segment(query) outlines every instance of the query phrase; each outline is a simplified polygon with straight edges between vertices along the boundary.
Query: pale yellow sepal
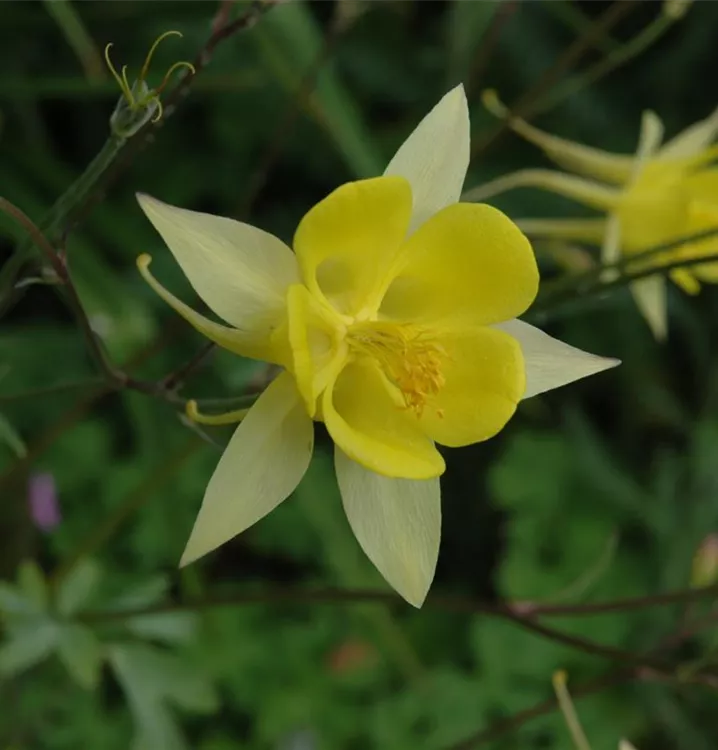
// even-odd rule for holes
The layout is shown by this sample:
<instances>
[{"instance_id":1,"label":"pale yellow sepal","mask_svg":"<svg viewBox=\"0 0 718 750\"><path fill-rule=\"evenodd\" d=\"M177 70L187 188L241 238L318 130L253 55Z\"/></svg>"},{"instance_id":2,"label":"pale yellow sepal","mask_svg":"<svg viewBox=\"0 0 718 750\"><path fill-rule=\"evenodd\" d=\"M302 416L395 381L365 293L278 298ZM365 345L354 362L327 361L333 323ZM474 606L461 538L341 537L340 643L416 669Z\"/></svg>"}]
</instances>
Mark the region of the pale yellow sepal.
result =
<instances>
[{"instance_id":1,"label":"pale yellow sepal","mask_svg":"<svg viewBox=\"0 0 718 750\"><path fill-rule=\"evenodd\" d=\"M255 523L271 511L293 492L306 471L313 451L313 423L307 415L292 378L288 373L282 373L262 394L238 427L224 452L207 488L201 508L180 563L186 565L203 556L231 539Z\"/></svg>"},{"instance_id":2,"label":"pale yellow sepal","mask_svg":"<svg viewBox=\"0 0 718 750\"><path fill-rule=\"evenodd\" d=\"M718 107L708 117L692 125L665 143L660 153L661 158L668 160L690 157L706 149L715 139L718 134Z\"/></svg>"},{"instance_id":3,"label":"pale yellow sepal","mask_svg":"<svg viewBox=\"0 0 718 750\"><path fill-rule=\"evenodd\" d=\"M413 606L420 607L424 601L434 576L438 556L441 527L440 487L438 478L421 481L380 476L352 460L337 447L335 451L335 467L343 504L351 527L361 547L390 585Z\"/></svg>"},{"instance_id":4,"label":"pale yellow sepal","mask_svg":"<svg viewBox=\"0 0 718 750\"><path fill-rule=\"evenodd\" d=\"M172 253L195 290L209 308L249 340L256 341L267 338L283 324L286 292L289 285L300 281L296 259L289 247L272 235L259 229L232 219L174 207L143 194L137 194L139 204Z\"/></svg>"},{"instance_id":5,"label":"pale yellow sepal","mask_svg":"<svg viewBox=\"0 0 718 750\"><path fill-rule=\"evenodd\" d=\"M198 313L169 292L166 288L157 281L148 268L152 260L150 256L145 254L138 257L137 264L139 270L144 279L161 298L201 334L223 348L240 355L248 357L252 357L279 364L284 362L287 356L286 347L282 350L281 346L277 345L270 339L255 332L245 332L219 324Z\"/></svg>"},{"instance_id":6,"label":"pale yellow sepal","mask_svg":"<svg viewBox=\"0 0 718 750\"><path fill-rule=\"evenodd\" d=\"M463 85L458 85L446 94L420 123L398 150L383 174L401 176L408 180L412 188L413 206L410 228L411 232L441 209L459 201L470 159L470 127L468 107Z\"/></svg>"},{"instance_id":7,"label":"pale yellow sepal","mask_svg":"<svg viewBox=\"0 0 718 750\"><path fill-rule=\"evenodd\" d=\"M639 309L656 340L665 341L667 334L666 281L664 275L656 274L638 280L631 283L630 290Z\"/></svg>"},{"instance_id":8,"label":"pale yellow sepal","mask_svg":"<svg viewBox=\"0 0 718 750\"><path fill-rule=\"evenodd\" d=\"M494 326L515 338L520 344L526 366L526 388L522 398L529 398L619 365L621 360L594 355L571 346L520 320L513 320Z\"/></svg>"}]
</instances>

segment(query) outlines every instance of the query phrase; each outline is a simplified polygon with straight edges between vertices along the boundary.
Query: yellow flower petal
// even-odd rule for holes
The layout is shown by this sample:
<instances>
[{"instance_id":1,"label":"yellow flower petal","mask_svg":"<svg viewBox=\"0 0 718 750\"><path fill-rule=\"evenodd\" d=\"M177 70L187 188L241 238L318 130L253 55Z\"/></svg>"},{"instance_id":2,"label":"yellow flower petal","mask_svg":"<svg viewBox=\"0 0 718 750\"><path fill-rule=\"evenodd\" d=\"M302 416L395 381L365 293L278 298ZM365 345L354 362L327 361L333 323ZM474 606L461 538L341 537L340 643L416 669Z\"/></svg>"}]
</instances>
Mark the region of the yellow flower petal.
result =
<instances>
[{"instance_id":1,"label":"yellow flower petal","mask_svg":"<svg viewBox=\"0 0 718 750\"><path fill-rule=\"evenodd\" d=\"M234 327L249 333L268 336L283 318L286 289L291 284L299 281L296 259L290 249L277 238L257 228L227 218L187 210L171 206L148 196L138 194L137 198L143 210L171 251L195 290L210 309Z\"/></svg>"},{"instance_id":2,"label":"yellow flower petal","mask_svg":"<svg viewBox=\"0 0 718 750\"><path fill-rule=\"evenodd\" d=\"M279 364L286 362L290 356L283 328L278 329L267 339L265 332L242 331L216 323L195 311L172 294L154 278L148 267L152 261L149 255L142 255L137 260L137 265L144 279L161 298L201 334L220 346L234 353Z\"/></svg>"},{"instance_id":3,"label":"yellow flower petal","mask_svg":"<svg viewBox=\"0 0 718 750\"><path fill-rule=\"evenodd\" d=\"M381 306L381 313L387 317L421 324L467 316L475 325L488 324L510 319L520 314L531 304L537 293L539 277L533 250L525 236L503 213L487 205L461 204L447 207L434 216L409 238L401 253L401 258L392 274L393 278Z\"/></svg>"},{"instance_id":4,"label":"yellow flower petal","mask_svg":"<svg viewBox=\"0 0 718 750\"><path fill-rule=\"evenodd\" d=\"M459 201L470 158L470 128L468 107L463 85L459 85L446 94L421 122L399 149L388 165L384 174L402 176L410 182L413 196L413 211L410 229L412 231L440 209Z\"/></svg>"},{"instance_id":5,"label":"yellow flower petal","mask_svg":"<svg viewBox=\"0 0 718 750\"><path fill-rule=\"evenodd\" d=\"M324 392L322 399L323 415L326 426L334 442L353 460L371 470L386 476L413 479L427 479L441 475L445 468L444 461L431 440L425 436L414 413L404 407L400 399L391 395L389 385L380 371L371 361L351 363L343 369L337 378Z\"/></svg>"},{"instance_id":6,"label":"yellow flower petal","mask_svg":"<svg viewBox=\"0 0 718 750\"><path fill-rule=\"evenodd\" d=\"M688 218L688 227L684 235L697 234L704 231L718 230L718 168L701 170L689 176L686 181L687 190L689 195ZM685 269L675 269L670 275L687 293L697 293L700 285L697 279L710 283L718 283L718 262L714 261L708 263L695 265ZM688 243L680 248L676 255L681 258L689 259L718 254L718 234L700 241Z\"/></svg>"},{"instance_id":7,"label":"yellow flower petal","mask_svg":"<svg viewBox=\"0 0 718 750\"><path fill-rule=\"evenodd\" d=\"M379 475L353 461L337 448L335 452L335 463L337 478L347 518L361 547L390 585L413 606L418 607L422 605L433 579L438 556L441 526L440 488L439 479L417 480L390 478Z\"/></svg>"},{"instance_id":8,"label":"yellow flower petal","mask_svg":"<svg viewBox=\"0 0 718 750\"><path fill-rule=\"evenodd\" d=\"M582 351L548 335L539 329L519 320L513 320L500 324L495 327L508 334L516 340L520 346L525 364L526 386L522 397L525 399L562 386L618 365L620 360L602 357Z\"/></svg>"},{"instance_id":9,"label":"yellow flower petal","mask_svg":"<svg viewBox=\"0 0 718 750\"><path fill-rule=\"evenodd\" d=\"M185 566L220 546L255 523L271 511L293 492L307 469L313 450L313 423L306 414L291 376L285 372L268 386L235 431L210 481L198 516L180 563Z\"/></svg>"},{"instance_id":10,"label":"yellow flower petal","mask_svg":"<svg viewBox=\"0 0 718 750\"><path fill-rule=\"evenodd\" d=\"M524 364L520 346L514 338L495 328L473 326L444 333L439 340L443 351L441 370L445 382L437 394L428 397L420 419L421 425L428 435L438 443L451 447L458 447L486 440L499 432L513 415L525 389Z\"/></svg>"},{"instance_id":11,"label":"yellow flower petal","mask_svg":"<svg viewBox=\"0 0 718 750\"><path fill-rule=\"evenodd\" d=\"M639 309L655 338L659 341L665 340L667 333L666 287L665 279L660 273L637 280L630 284L630 290Z\"/></svg>"},{"instance_id":12,"label":"yellow flower petal","mask_svg":"<svg viewBox=\"0 0 718 750\"><path fill-rule=\"evenodd\" d=\"M676 268L669 272L670 279L686 293L690 295L695 295L699 293L701 288L701 284L692 272L695 267L689 268ZM716 264L716 271L718 272L718 264ZM717 274L718 281L718 273Z\"/></svg>"},{"instance_id":13,"label":"yellow flower petal","mask_svg":"<svg viewBox=\"0 0 718 750\"><path fill-rule=\"evenodd\" d=\"M651 179L650 173L643 174L621 201L615 212L620 222L621 248L624 253L639 252L678 239L686 234L688 223L688 201L686 193L680 181L668 178L664 181ZM654 255L652 263L663 261ZM641 267L637 264L634 268Z\"/></svg>"},{"instance_id":14,"label":"yellow flower petal","mask_svg":"<svg viewBox=\"0 0 718 750\"><path fill-rule=\"evenodd\" d=\"M608 182L621 184L629 177L633 160L631 156L621 155L590 147L549 134L512 115L500 101L494 90L488 90L483 93L482 100L487 109L499 118L507 120L512 130L544 151L548 157L560 166L577 173Z\"/></svg>"},{"instance_id":15,"label":"yellow flower petal","mask_svg":"<svg viewBox=\"0 0 718 750\"><path fill-rule=\"evenodd\" d=\"M376 178L349 183L340 187L311 209L301 221L294 238L294 245L304 282L312 293L324 296L339 312L355 315L376 298L378 288L406 235L412 208L411 188L405 178L392 176Z\"/></svg>"},{"instance_id":16,"label":"yellow flower petal","mask_svg":"<svg viewBox=\"0 0 718 750\"><path fill-rule=\"evenodd\" d=\"M347 345L338 335L338 325L343 325L340 316L327 305L322 304L302 285L294 285L288 290L287 305L289 325L289 339L292 352L293 371L300 392L305 402L310 418L315 416L317 397L337 375L347 357Z\"/></svg>"}]
</instances>

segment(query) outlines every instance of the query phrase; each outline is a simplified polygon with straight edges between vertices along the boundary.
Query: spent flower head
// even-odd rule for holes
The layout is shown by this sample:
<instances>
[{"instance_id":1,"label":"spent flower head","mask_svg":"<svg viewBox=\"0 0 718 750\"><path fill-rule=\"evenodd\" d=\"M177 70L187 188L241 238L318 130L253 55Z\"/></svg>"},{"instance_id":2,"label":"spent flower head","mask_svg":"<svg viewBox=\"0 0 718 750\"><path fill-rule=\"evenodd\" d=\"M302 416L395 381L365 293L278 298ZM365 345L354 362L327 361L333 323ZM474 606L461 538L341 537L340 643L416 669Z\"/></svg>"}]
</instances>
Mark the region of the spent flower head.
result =
<instances>
[{"instance_id":1,"label":"spent flower head","mask_svg":"<svg viewBox=\"0 0 718 750\"><path fill-rule=\"evenodd\" d=\"M614 154L551 135L510 114L492 90L484 93L484 104L497 116L505 119L516 133L540 147L550 159L575 175L552 170L530 169L517 171L470 191L466 198L481 200L516 187L536 187L563 195L603 214L600 219L524 220L517 223L531 236L581 241L602 246L602 262L613 265L622 255L629 258L659 246L676 243L671 250L650 254L629 264L626 270L637 271L683 260L695 261L718 253L718 235L695 241L679 241L718 228L718 146L712 144L718 133L718 110L664 143L662 122L653 111L644 111L637 150L634 155ZM657 339L665 338L667 330L665 277L661 272L633 281L631 291L639 308ZM701 283L718 283L718 261L707 262L671 269L670 278L687 293L698 293Z\"/></svg>"},{"instance_id":2,"label":"spent flower head","mask_svg":"<svg viewBox=\"0 0 718 750\"><path fill-rule=\"evenodd\" d=\"M189 61L179 61L170 66L159 85L153 88L147 83L147 77L154 54L161 41L170 36L182 36L181 32L172 29L160 35L152 45L146 57L138 77L130 85L127 74L127 66L123 65L119 74L108 55L113 44L109 42L105 48L105 58L108 68L120 87L122 94L110 119L111 131L120 138L129 138L137 132L149 121L156 122L162 118L163 107L160 96L168 84L174 72L179 69L185 68L194 74L194 66Z\"/></svg>"},{"instance_id":3,"label":"spent flower head","mask_svg":"<svg viewBox=\"0 0 718 750\"><path fill-rule=\"evenodd\" d=\"M616 365L616 361L590 355L567 345L516 319L533 301L540 283L534 255L527 238L503 213L487 205L458 203L469 162L469 117L463 86L445 95L396 153L382 176L344 184L308 211L294 235L294 250L266 231L230 219L173 207L144 195L138 196L141 207L165 241L199 296L229 327L201 316L165 289L149 272L150 256L137 260L143 276L159 295L201 333L231 352L277 364L282 370L248 412L229 413L227 421L242 419L213 476L181 562L189 563L221 545L263 517L292 493L307 469L313 450L313 421L323 421L335 444L335 466L344 508L359 544L391 585L412 604L420 606L433 578L439 547L441 519L439 478L446 466L437 446L463 446L491 438L505 426L521 400Z\"/></svg>"}]
</instances>

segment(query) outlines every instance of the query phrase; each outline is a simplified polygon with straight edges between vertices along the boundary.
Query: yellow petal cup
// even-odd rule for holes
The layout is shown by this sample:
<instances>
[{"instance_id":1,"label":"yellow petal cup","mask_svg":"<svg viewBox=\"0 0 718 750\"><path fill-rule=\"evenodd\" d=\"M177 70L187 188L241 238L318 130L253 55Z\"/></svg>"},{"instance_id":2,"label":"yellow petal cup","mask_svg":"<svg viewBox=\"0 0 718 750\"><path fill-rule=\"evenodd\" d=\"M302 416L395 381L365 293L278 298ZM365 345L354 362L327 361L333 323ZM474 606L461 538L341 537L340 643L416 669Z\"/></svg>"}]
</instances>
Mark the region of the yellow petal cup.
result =
<instances>
[{"instance_id":1,"label":"yellow petal cup","mask_svg":"<svg viewBox=\"0 0 718 750\"><path fill-rule=\"evenodd\" d=\"M344 184L307 212L296 230L293 250L271 234L231 219L176 208L140 194L140 205L177 260L196 292L226 325L205 318L177 299L149 273L149 255L137 260L142 274L159 295L203 335L231 352L280 365L283 371L265 391L239 425L212 477L181 562L186 565L218 547L263 517L292 493L306 471L313 451L313 421L323 421L335 444L335 466L345 512L360 545L389 583L411 604L421 606L433 578L439 547L441 519L439 478L446 466L437 445L462 446L490 438L503 428L522 399L614 366L616 361L591 355L567 345L516 319L529 307L537 293L539 277L533 251L526 237L503 213L487 205L458 203L469 161L469 117L463 86L447 93L401 147L381 177Z\"/></svg>"}]
</instances>

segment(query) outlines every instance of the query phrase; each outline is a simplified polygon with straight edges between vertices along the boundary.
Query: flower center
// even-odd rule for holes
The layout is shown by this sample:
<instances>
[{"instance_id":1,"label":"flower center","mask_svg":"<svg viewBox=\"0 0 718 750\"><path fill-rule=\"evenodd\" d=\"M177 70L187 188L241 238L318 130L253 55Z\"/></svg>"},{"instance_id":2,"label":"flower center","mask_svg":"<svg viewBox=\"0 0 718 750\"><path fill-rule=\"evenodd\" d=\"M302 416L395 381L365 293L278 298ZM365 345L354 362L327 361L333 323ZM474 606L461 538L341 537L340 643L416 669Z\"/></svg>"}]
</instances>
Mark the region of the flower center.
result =
<instances>
[{"instance_id":1,"label":"flower center","mask_svg":"<svg viewBox=\"0 0 718 750\"><path fill-rule=\"evenodd\" d=\"M446 356L446 350L425 330L409 324L399 324L380 321L366 321L353 324L348 331L346 340L354 353L369 357L378 362L386 376L401 391L406 407L421 417L428 398L439 393L446 381L442 373L442 362Z\"/></svg>"}]
</instances>

